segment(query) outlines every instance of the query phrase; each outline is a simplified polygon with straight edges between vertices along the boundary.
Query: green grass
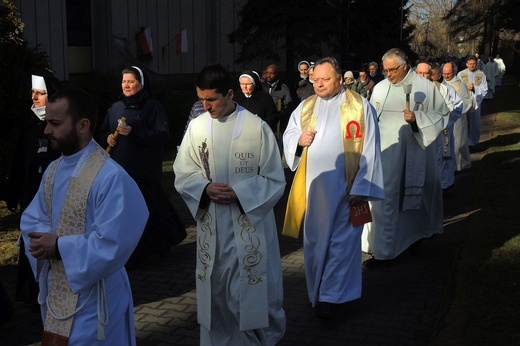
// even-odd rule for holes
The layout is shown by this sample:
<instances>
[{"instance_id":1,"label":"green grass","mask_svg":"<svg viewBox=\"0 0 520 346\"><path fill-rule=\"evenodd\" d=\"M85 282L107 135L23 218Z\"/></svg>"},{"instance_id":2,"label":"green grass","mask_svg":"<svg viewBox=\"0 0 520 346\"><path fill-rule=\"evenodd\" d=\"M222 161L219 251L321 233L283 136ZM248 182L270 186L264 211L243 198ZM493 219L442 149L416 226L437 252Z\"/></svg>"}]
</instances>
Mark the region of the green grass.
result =
<instances>
[{"instance_id":1,"label":"green grass","mask_svg":"<svg viewBox=\"0 0 520 346\"><path fill-rule=\"evenodd\" d=\"M493 130L493 138L487 142L488 147L482 154L482 159L474 163L477 173L474 195L469 194L467 198L474 198L475 205L479 212L474 213L463 226L464 238L455 274L455 296L445 320L445 325L431 345L520 345L520 197L520 110L516 109L518 104L516 82L515 87L511 86L499 100L502 111L496 114Z\"/></svg>"},{"instance_id":2,"label":"green grass","mask_svg":"<svg viewBox=\"0 0 520 346\"><path fill-rule=\"evenodd\" d=\"M0 201L0 265L15 264L17 263L17 258L19 249L16 243L20 232L19 229L19 213L12 213L8 211L5 202Z\"/></svg>"}]
</instances>

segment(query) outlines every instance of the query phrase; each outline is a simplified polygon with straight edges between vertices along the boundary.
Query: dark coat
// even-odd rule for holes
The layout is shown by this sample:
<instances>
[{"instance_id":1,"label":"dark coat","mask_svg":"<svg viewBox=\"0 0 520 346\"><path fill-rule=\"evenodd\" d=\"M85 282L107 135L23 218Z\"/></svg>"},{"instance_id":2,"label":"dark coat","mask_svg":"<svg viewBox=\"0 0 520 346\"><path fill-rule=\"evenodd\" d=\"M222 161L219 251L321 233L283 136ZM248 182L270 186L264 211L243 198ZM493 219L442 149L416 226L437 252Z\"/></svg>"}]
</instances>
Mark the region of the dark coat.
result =
<instances>
[{"instance_id":1,"label":"dark coat","mask_svg":"<svg viewBox=\"0 0 520 346\"><path fill-rule=\"evenodd\" d=\"M109 108L99 133L99 142L102 146L107 147L107 137L116 130L120 117L126 117L126 124L133 128L128 136L118 136L118 143L111 151L112 158L122 166L133 179L151 179L160 182L162 177L162 167L164 147L169 139L169 127L166 114L160 103L150 98L147 90L143 90L131 98L122 97Z\"/></svg>"},{"instance_id":2,"label":"dark coat","mask_svg":"<svg viewBox=\"0 0 520 346\"><path fill-rule=\"evenodd\" d=\"M314 88L312 83L306 79L301 78L298 84L296 91L297 96L298 96L300 102L304 100L315 93Z\"/></svg>"},{"instance_id":3,"label":"dark coat","mask_svg":"<svg viewBox=\"0 0 520 346\"><path fill-rule=\"evenodd\" d=\"M345 84L345 88L356 92L364 97L366 97L367 93L362 83L361 84L358 80L354 80L353 83L349 84Z\"/></svg>"},{"instance_id":4,"label":"dark coat","mask_svg":"<svg viewBox=\"0 0 520 346\"><path fill-rule=\"evenodd\" d=\"M279 114L274 103L272 98L269 94L262 90L255 89L250 98L247 98L241 91L236 93L234 99L237 103L245 108L252 113L255 114L268 123L271 128L275 131L277 123L279 119Z\"/></svg>"},{"instance_id":5,"label":"dark coat","mask_svg":"<svg viewBox=\"0 0 520 346\"><path fill-rule=\"evenodd\" d=\"M378 71L374 76L370 75L369 74L369 78L373 80L375 84L376 84L385 79L384 75L380 72Z\"/></svg>"},{"instance_id":6,"label":"dark coat","mask_svg":"<svg viewBox=\"0 0 520 346\"><path fill-rule=\"evenodd\" d=\"M17 204L20 203L20 210L23 212L30 203L38 190L44 171L51 162L59 157L60 153L50 147L48 140L44 133L46 122L41 120L29 109L23 118L20 135L17 145L16 145L11 168L8 191L8 195L6 199L7 205L9 209L16 209Z\"/></svg>"},{"instance_id":7,"label":"dark coat","mask_svg":"<svg viewBox=\"0 0 520 346\"><path fill-rule=\"evenodd\" d=\"M123 167L136 182L146 202L150 215L145 229L137 246L126 265L126 269L132 269L145 259L154 254L163 254L169 251L170 247L181 242L187 235L183 222L171 204L161 185L163 156L164 147L169 139L169 127L166 114L160 103L150 98L148 90L144 89L138 93L128 98L123 95L109 108L99 133L99 143L103 146L108 146L107 137L116 130L120 118L124 115L126 124L133 128L128 136L118 136L116 145L111 151L111 157Z\"/></svg>"}]
</instances>

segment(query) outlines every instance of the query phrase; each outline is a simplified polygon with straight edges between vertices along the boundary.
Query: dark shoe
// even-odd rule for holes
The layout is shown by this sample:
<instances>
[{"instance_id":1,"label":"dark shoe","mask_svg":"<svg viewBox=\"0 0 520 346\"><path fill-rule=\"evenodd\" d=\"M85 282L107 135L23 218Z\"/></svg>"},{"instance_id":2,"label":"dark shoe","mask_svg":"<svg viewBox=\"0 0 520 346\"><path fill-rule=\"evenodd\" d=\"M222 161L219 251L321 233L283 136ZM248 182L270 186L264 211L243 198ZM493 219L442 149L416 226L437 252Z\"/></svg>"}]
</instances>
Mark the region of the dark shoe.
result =
<instances>
[{"instance_id":1,"label":"dark shoe","mask_svg":"<svg viewBox=\"0 0 520 346\"><path fill-rule=\"evenodd\" d=\"M420 256L422 253L422 244L424 240L425 239L420 239L410 246L409 251L410 249L410 254L413 256Z\"/></svg>"},{"instance_id":2,"label":"dark shoe","mask_svg":"<svg viewBox=\"0 0 520 346\"><path fill-rule=\"evenodd\" d=\"M455 196L454 184L453 184L448 187L442 190L442 195L444 199L450 199Z\"/></svg>"},{"instance_id":3,"label":"dark shoe","mask_svg":"<svg viewBox=\"0 0 520 346\"><path fill-rule=\"evenodd\" d=\"M363 262L363 269L374 269L383 262L380 260L375 259L374 257L373 257Z\"/></svg>"},{"instance_id":4,"label":"dark shoe","mask_svg":"<svg viewBox=\"0 0 520 346\"><path fill-rule=\"evenodd\" d=\"M30 304L31 308L30 308L32 312L36 313L40 313L41 309L40 305L37 303L35 304Z\"/></svg>"},{"instance_id":5,"label":"dark shoe","mask_svg":"<svg viewBox=\"0 0 520 346\"><path fill-rule=\"evenodd\" d=\"M139 264L139 262L136 258L135 256L131 256L125 265L125 268L127 272L131 271L137 268Z\"/></svg>"},{"instance_id":6,"label":"dark shoe","mask_svg":"<svg viewBox=\"0 0 520 346\"><path fill-rule=\"evenodd\" d=\"M334 310L335 304L326 302L319 302L318 310L318 318L326 321L330 321L336 319L336 315Z\"/></svg>"}]
</instances>

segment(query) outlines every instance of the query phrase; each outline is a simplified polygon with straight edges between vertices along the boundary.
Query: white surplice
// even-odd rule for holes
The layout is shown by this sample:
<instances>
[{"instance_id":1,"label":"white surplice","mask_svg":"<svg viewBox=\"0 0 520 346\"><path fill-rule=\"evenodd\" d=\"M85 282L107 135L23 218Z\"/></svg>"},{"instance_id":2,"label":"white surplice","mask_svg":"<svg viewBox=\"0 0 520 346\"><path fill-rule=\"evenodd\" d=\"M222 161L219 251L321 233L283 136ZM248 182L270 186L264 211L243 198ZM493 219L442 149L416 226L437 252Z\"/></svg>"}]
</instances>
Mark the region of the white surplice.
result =
<instances>
[{"instance_id":1,"label":"white surplice","mask_svg":"<svg viewBox=\"0 0 520 346\"><path fill-rule=\"evenodd\" d=\"M190 122L173 166L175 174L175 186L186 203L197 223L197 263L196 276L198 321L201 326L201 345L272 345L279 341L285 332L285 314L282 308L283 296L281 260L273 208L284 192L285 178L275 137L268 124L237 104L236 109L231 115L213 120L207 111ZM236 193L239 203L225 204L209 203L209 207L200 209L205 187L211 182L227 183ZM203 153L207 153L205 161Z\"/></svg>"},{"instance_id":2,"label":"white surplice","mask_svg":"<svg viewBox=\"0 0 520 346\"><path fill-rule=\"evenodd\" d=\"M473 99L473 107L467 114L469 127L468 136L468 145L472 146L477 144L480 142L481 120L481 105L482 101L486 95L488 90L488 86L486 76L483 72L478 70L474 71L469 71L469 69L465 69L457 74L457 77L465 82L463 77L467 72L467 83L472 83L474 86L474 91L470 93ZM482 79L479 85L475 85L476 73L482 73Z\"/></svg>"},{"instance_id":3,"label":"white surplice","mask_svg":"<svg viewBox=\"0 0 520 346\"><path fill-rule=\"evenodd\" d=\"M130 283L124 266L139 241L148 217L148 211L141 193L133 179L116 163L112 159L108 159L101 168L91 186L87 202L85 233L78 235L61 236L57 242L69 284L73 292L79 294L77 305L84 307L75 315L69 339L69 345L135 345L135 335L133 305ZM44 175L39 191L22 216L20 225L26 248L26 253L40 288L39 298L43 320L47 312L46 296L51 269L48 260L37 261L28 251L30 240L27 233L34 232L56 233L56 229L71 177L81 166L83 153L96 143L93 139L87 147L75 154L61 157L61 161L55 171L52 204L52 215L48 215L44 200L43 186L48 170ZM98 313L103 313L105 308L106 304L108 322L104 327L105 340L97 340L98 326ZM98 294L96 284L102 280L105 288Z\"/></svg>"},{"instance_id":4,"label":"white surplice","mask_svg":"<svg viewBox=\"0 0 520 346\"><path fill-rule=\"evenodd\" d=\"M487 99L493 99L493 95L494 97L496 83L499 77L500 77L500 73L498 65L493 59L490 59L484 66L482 71L483 71L486 76L487 81L488 85L488 90L484 98Z\"/></svg>"},{"instance_id":5,"label":"white surplice","mask_svg":"<svg viewBox=\"0 0 520 346\"><path fill-rule=\"evenodd\" d=\"M462 80L455 76L450 81L444 80L445 83L453 87L463 102L462 114L459 120L456 121L453 126L454 140L455 169L458 171L471 167L471 161L468 142L469 141L467 113L471 110L473 103L473 99L466 85Z\"/></svg>"},{"instance_id":6,"label":"white surplice","mask_svg":"<svg viewBox=\"0 0 520 346\"><path fill-rule=\"evenodd\" d=\"M455 183L454 171L455 173L455 160L454 153L455 151L453 125L459 120L462 115L463 105L463 101L456 92L454 88L443 81L442 83L438 85L440 92L446 103L450 112L450 116L445 128L438 137L437 140L438 160L440 172L441 184L442 189L446 189Z\"/></svg>"},{"instance_id":7,"label":"white surplice","mask_svg":"<svg viewBox=\"0 0 520 346\"><path fill-rule=\"evenodd\" d=\"M497 63L499 71L499 77L498 77L496 82L496 86L501 86L502 84L502 79L505 73L506 69L506 67L504 61L499 57L498 57L493 60Z\"/></svg>"},{"instance_id":8,"label":"white surplice","mask_svg":"<svg viewBox=\"0 0 520 346\"><path fill-rule=\"evenodd\" d=\"M373 222L366 224L363 233L363 251L370 253L377 259L384 260L393 259L418 240L429 237L435 233L441 233L443 229L442 193L437 160L437 147L434 142L448 120L449 110L439 91L429 80L420 77L411 69L401 82L392 85L386 78L374 87L370 102L375 108L378 115L381 140L382 161L384 176L385 200L371 202L373 218ZM413 84L410 96L410 107L415 113L418 132L412 131L412 126L404 120L403 111L406 107L406 98L402 85Z\"/></svg>"},{"instance_id":9,"label":"white surplice","mask_svg":"<svg viewBox=\"0 0 520 346\"><path fill-rule=\"evenodd\" d=\"M308 295L313 307L319 302L342 303L359 298L361 294L361 272L362 268L361 239L362 226L353 227L350 219L343 143L342 139L340 106L345 101L344 90L331 99L325 100L318 97L315 104L314 113L317 117L315 129L317 132L307 154L306 182L307 204L303 227L304 237L304 255ZM359 163L360 167L350 191L351 195L363 196L365 200L376 200L384 198L379 134L374 110L365 98L361 98L364 106L364 118L366 131L363 149ZM291 115L287 128L283 136L285 157L291 170L296 170L300 162L300 156L296 156L298 140L302 133L301 124L302 102Z\"/></svg>"}]
</instances>

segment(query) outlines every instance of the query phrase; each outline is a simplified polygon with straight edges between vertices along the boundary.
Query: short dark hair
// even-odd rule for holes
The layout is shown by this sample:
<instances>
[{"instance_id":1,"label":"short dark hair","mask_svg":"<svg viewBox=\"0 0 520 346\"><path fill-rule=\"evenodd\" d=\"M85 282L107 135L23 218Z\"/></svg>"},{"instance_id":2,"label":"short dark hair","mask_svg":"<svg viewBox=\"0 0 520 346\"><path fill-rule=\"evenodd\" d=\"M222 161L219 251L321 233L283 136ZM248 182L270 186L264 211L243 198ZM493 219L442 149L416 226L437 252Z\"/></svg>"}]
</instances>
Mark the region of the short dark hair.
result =
<instances>
[{"instance_id":1,"label":"short dark hair","mask_svg":"<svg viewBox=\"0 0 520 346\"><path fill-rule=\"evenodd\" d=\"M441 72L441 68L439 64L435 63L431 63L433 64L429 64L431 65L431 69L432 71L435 70Z\"/></svg>"},{"instance_id":2,"label":"short dark hair","mask_svg":"<svg viewBox=\"0 0 520 346\"><path fill-rule=\"evenodd\" d=\"M82 89L74 87L69 87L58 90L49 97L48 102L51 103L61 99L67 99L68 105L67 114L71 116L74 124L84 118L88 119L90 121L90 125L89 129L92 134L96 128L97 120L97 108L95 103L90 95Z\"/></svg>"},{"instance_id":3,"label":"short dark hair","mask_svg":"<svg viewBox=\"0 0 520 346\"><path fill-rule=\"evenodd\" d=\"M231 79L229 73L226 68L219 64L206 65L201 71L200 71L195 80L195 86L203 90L207 90L216 89L216 91L222 95L226 95L231 88L232 90L232 84Z\"/></svg>"},{"instance_id":4,"label":"short dark hair","mask_svg":"<svg viewBox=\"0 0 520 346\"><path fill-rule=\"evenodd\" d=\"M321 65L327 63L329 63L333 68L337 77L343 77L340 65L335 57L325 57L320 59L315 62L315 66Z\"/></svg>"},{"instance_id":5,"label":"short dark hair","mask_svg":"<svg viewBox=\"0 0 520 346\"><path fill-rule=\"evenodd\" d=\"M475 55L469 55L468 57L467 55L466 62L467 62L471 60L475 61L476 63L478 59L477 59Z\"/></svg>"}]
</instances>

